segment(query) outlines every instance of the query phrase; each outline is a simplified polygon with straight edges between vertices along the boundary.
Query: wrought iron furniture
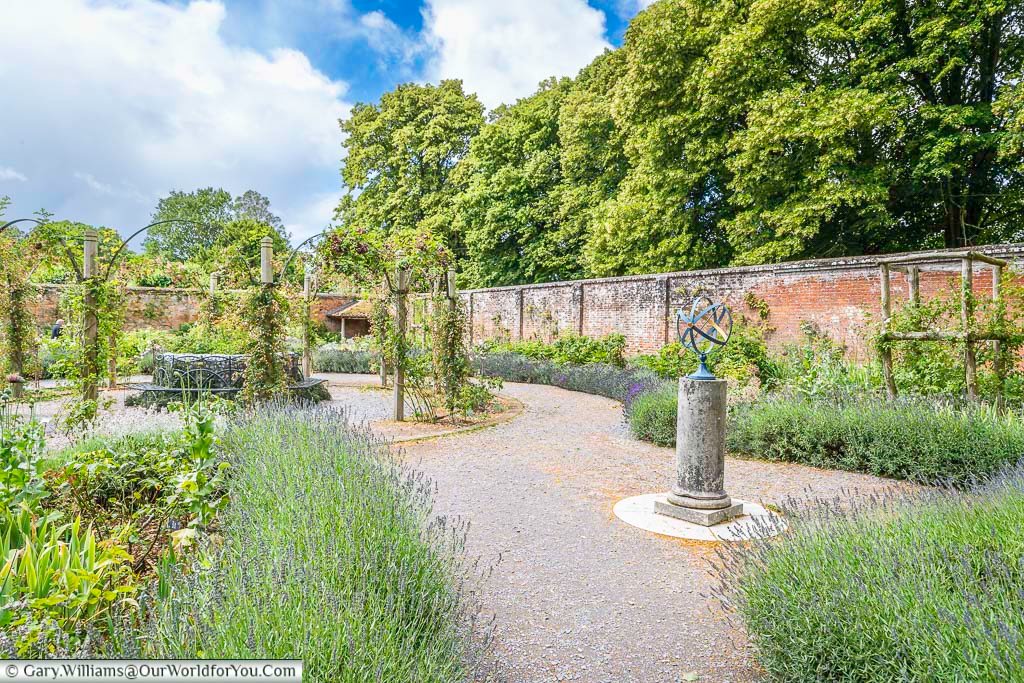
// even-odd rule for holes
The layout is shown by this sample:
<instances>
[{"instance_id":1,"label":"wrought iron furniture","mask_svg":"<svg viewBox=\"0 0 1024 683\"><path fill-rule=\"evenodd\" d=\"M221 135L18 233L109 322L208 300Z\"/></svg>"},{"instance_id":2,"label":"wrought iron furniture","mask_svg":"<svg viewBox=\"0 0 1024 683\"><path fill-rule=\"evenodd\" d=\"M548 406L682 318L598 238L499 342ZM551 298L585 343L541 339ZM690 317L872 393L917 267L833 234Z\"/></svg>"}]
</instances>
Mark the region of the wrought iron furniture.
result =
<instances>
[{"instance_id":1,"label":"wrought iron furniture","mask_svg":"<svg viewBox=\"0 0 1024 683\"><path fill-rule=\"evenodd\" d=\"M182 398L187 394L210 393L227 398L232 398L242 389L247 361L246 355L160 353L155 356L152 383L134 384L129 387L143 392L136 403L144 405L164 404ZM291 392L315 400L325 399L324 379L306 378L302 373L299 354L290 353L285 355L285 369Z\"/></svg>"}]
</instances>

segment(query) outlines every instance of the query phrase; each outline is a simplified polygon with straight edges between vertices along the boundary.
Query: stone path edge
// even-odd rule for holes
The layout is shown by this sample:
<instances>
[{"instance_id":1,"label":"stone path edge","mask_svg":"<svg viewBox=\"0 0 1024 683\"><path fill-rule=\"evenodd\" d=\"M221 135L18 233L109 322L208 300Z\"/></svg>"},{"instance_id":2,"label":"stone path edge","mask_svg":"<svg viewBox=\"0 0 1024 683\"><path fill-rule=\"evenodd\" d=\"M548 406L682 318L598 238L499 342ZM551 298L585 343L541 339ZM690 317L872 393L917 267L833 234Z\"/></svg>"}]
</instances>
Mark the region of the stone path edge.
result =
<instances>
[{"instance_id":1,"label":"stone path edge","mask_svg":"<svg viewBox=\"0 0 1024 683\"><path fill-rule=\"evenodd\" d=\"M496 416L490 419L480 423L438 432L431 434L416 436L399 437L388 439L390 443L400 444L424 442L479 431L512 421L523 413L524 407L522 402L510 396L499 394L497 398L505 405L506 409Z\"/></svg>"}]
</instances>

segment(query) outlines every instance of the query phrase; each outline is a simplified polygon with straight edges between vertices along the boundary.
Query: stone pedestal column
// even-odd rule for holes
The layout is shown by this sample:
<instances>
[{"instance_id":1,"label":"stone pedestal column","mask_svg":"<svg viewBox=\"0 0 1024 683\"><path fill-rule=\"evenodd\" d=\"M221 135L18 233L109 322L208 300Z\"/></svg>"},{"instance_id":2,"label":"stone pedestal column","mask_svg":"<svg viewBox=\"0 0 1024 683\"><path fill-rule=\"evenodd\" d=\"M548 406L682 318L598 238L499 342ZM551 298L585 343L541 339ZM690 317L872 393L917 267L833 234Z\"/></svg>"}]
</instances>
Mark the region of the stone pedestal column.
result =
<instances>
[{"instance_id":1,"label":"stone pedestal column","mask_svg":"<svg viewBox=\"0 0 1024 683\"><path fill-rule=\"evenodd\" d=\"M742 504L734 503L724 489L724 465L727 412L726 381L721 379L709 380L698 380L680 378L678 394L676 464L676 481L666 501L656 501L657 512L705 526L711 526L742 514Z\"/></svg>"}]
</instances>

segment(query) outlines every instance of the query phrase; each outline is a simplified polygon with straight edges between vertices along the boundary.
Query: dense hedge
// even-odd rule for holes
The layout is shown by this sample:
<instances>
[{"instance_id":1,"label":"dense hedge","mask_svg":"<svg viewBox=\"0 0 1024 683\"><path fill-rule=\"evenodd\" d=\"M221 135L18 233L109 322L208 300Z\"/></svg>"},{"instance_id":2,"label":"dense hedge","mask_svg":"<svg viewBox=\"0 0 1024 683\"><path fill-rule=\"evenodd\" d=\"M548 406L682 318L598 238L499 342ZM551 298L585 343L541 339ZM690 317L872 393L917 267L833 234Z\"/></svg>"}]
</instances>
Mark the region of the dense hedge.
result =
<instances>
[{"instance_id":1,"label":"dense hedge","mask_svg":"<svg viewBox=\"0 0 1024 683\"><path fill-rule=\"evenodd\" d=\"M670 447L676 445L678 389L676 382L670 382L652 391L642 394L635 399L629 416L631 432L636 438L654 443L655 445Z\"/></svg>"},{"instance_id":2,"label":"dense hedge","mask_svg":"<svg viewBox=\"0 0 1024 683\"><path fill-rule=\"evenodd\" d=\"M1024 549L1019 532L1024 520L1024 473L1019 467L980 489L965 493L929 493L923 500L894 495L844 512L838 501L818 501L814 509L787 510L788 531L775 539L723 546L725 561L718 569L723 600L742 615L760 663L770 680L784 682L842 681L859 682L919 681L1024 681Z\"/></svg>"},{"instance_id":3,"label":"dense hedge","mask_svg":"<svg viewBox=\"0 0 1024 683\"><path fill-rule=\"evenodd\" d=\"M865 396L841 401L810 400L805 398L775 397L732 409L728 436L728 449L735 454L760 459L796 462L817 467L863 472L882 476L930 482L944 480L960 483L989 474L1024 457L1024 424L1018 416L999 416L992 409L970 405L943 406L920 399L890 403L875 397Z\"/></svg>"},{"instance_id":4,"label":"dense hedge","mask_svg":"<svg viewBox=\"0 0 1024 683\"><path fill-rule=\"evenodd\" d=\"M599 363L620 366L624 365L625 336L619 333L613 333L599 339L594 339L579 335L566 335L548 343L537 340L527 340L499 342L492 341L484 342L479 351L483 353L514 353L536 360L546 360L563 365L583 365Z\"/></svg>"}]
</instances>

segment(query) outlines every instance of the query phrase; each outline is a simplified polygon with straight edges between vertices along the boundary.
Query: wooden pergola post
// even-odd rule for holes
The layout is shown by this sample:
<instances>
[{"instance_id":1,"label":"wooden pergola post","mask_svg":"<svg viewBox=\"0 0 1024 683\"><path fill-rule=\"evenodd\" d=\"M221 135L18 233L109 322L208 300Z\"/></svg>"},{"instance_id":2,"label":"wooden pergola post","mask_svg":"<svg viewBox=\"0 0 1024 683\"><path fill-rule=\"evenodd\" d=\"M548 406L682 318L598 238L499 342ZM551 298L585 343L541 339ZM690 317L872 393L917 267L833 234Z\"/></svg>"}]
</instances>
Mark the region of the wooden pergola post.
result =
<instances>
[{"instance_id":1,"label":"wooden pergola post","mask_svg":"<svg viewBox=\"0 0 1024 683\"><path fill-rule=\"evenodd\" d=\"M962 291L961 322L964 338L964 349L966 384L967 397L971 400L978 400L976 357L971 330L974 310L973 301L973 259L969 252L961 261L962 273Z\"/></svg>"},{"instance_id":2,"label":"wooden pergola post","mask_svg":"<svg viewBox=\"0 0 1024 683\"><path fill-rule=\"evenodd\" d=\"M882 370L888 398L891 400L896 398L897 392L893 372L892 352L889 346L888 328L891 316L890 271L887 263L880 264L882 317L881 326L881 338L883 346L881 352Z\"/></svg>"},{"instance_id":3,"label":"wooden pergola post","mask_svg":"<svg viewBox=\"0 0 1024 683\"><path fill-rule=\"evenodd\" d=\"M1004 366L1002 356L1002 341L997 339L992 341L994 354L993 367L997 380L996 410L1000 413L1004 412L1005 408L1004 390L1005 386ZM992 298L998 314L1002 320L1003 314L1001 307L1001 287L1002 267L995 264L992 268Z\"/></svg>"},{"instance_id":4,"label":"wooden pergola post","mask_svg":"<svg viewBox=\"0 0 1024 683\"><path fill-rule=\"evenodd\" d=\"M964 251L951 254L933 255L927 254L880 260L882 312L881 338L884 343L898 341L940 341L964 344L965 378L966 394L970 400L981 400L978 386L976 349L979 342L992 342L995 355L993 365L999 384L999 391L996 400L997 409L1004 409L1003 387L1005 367L1001 354L1005 334L1002 330L976 329L973 283L973 272L976 262L992 269L992 295L998 311L1001 298L1000 283L1003 270L1010 266L1010 262L976 251ZM961 281L961 319L960 330L917 330L905 332L894 332L889 329L891 314L890 271L895 268L907 272L912 305L920 305L920 287L919 272L923 264L940 264L955 270L957 261L960 265ZM893 381L892 354L884 345L881 353L884 379L889 396L893 397L897 394ZM1005 317L999 309L1000 318Z\"/></svg>"},{"instance_id":5,"label":"wooden pergola post","mask_svg":"<svg viewBox=\"0 0 1024 683\"><path fill-rule=\"evenodd\" d=\"M403 348L407 329L407 297L409 290L409 270L400 267L396 274L396 333L401 341ZM404 367L405 358L396 359L394 371L394 402L393 409L395 421L404 421L404 382L405 378Z\"/></svg>"},{"instance_id":6,"label":"wooden pergola post","mask_svg":"<svg viewBox=\"0 0 1024 683\"><path fill-rule=\"evenodd\" d=\"M302 343L303 347L302 356L302 363L303 377L308 379L312 374L312 362L310 332L311 318L312 274L307 271L304 275L303 288L303 313L304 317L303 324Z\"/></svg>"},{"instance_id":7,"label":"wooden pergola post","mask_svg":"<svg viewBox=\"0 0 1024 683\"><path fill-rule=\"evenodd\" d=\"M82 276L85 289L83 304L83 318L84 366L83 400L94 401L98 399L98 382L99 368L97 355L98 351L99 325L98 302L95 295L93 280L98 277L97 265L98 243L98 231L90 229L85 231L84 242Z\"/></svg>"}]
</instances>

